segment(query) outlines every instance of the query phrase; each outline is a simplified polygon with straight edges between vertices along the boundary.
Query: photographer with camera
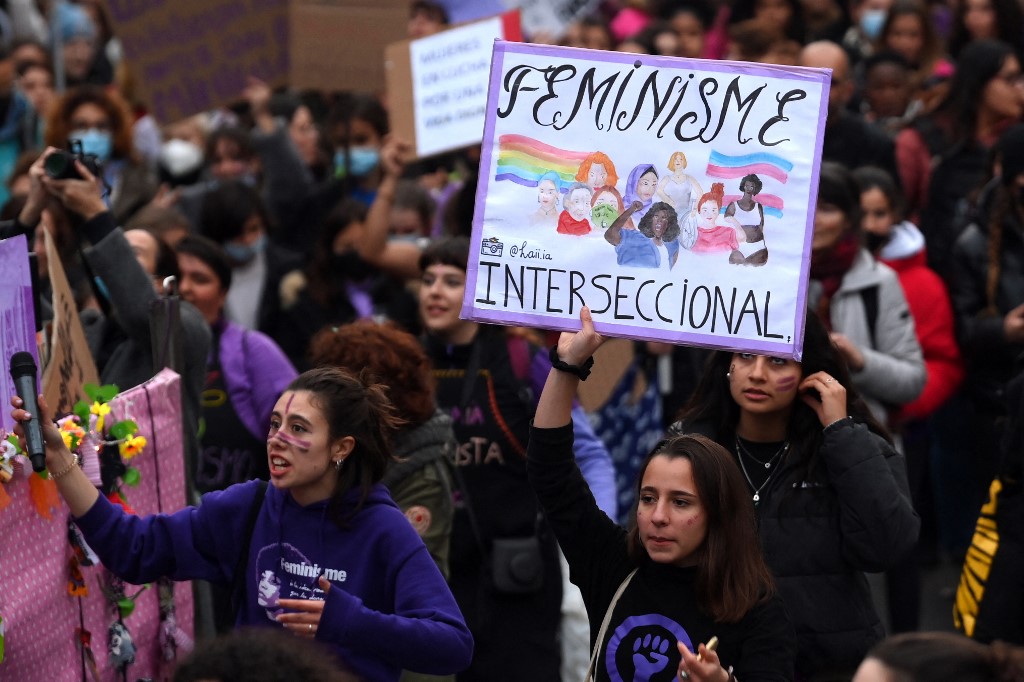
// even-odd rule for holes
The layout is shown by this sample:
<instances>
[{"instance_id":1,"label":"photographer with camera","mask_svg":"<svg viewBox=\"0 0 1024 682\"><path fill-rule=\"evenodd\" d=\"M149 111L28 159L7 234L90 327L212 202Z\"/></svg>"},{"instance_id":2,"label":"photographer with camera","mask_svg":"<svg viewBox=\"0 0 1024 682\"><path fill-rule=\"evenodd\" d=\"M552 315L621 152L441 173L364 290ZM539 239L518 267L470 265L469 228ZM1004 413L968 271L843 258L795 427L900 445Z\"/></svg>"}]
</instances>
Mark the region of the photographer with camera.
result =
<instances>
[{"instance_id":1,"label":"photographer with camera","mask_svg":"<svg viewBox=\"0 0 1024 682\"><path fill-rule=\"evenodd\" d=\"M103 384L114 384L126 389L142 383L154 375L154 357L150 327L150 311L159 298L158 288L165 277L178 275L177 260L172 250L158 238L142 230L121 231L104 200L103 184L89 167L88 159L67 151L50 147L29 169L30 186L25 207L19 219L27 225L37 221L47 201L55 200L66 210L83 247L82 254L99 307L80 310L80 316L88 345ZM199 312L190 304L182 302L180 308L183 344L182 405L187 423L195 427L184 434L189 456L194 456L197 450L199 399L205 383L205 370L211 332Z\"/></svg>"},{"instance_id":2,"label":"photographer with camera","mask_svg":"<svg viewBox=\"0 0 1024 682\"><path fill-rule=\"evenodd\" d=\"M116 223L123 224L136 212L151 201L158 189L155 175L140 158L135 149L132 136L131 115L127 105L119 95L94 86L83 86L67 91L53 106L46 127L46 143L52 147L70 146L67 153L49 162L53 165L51 177L58 180L75 177L75 165L69 163L68 153L84 163L91 176L100 178L109 190L106 205L110 210ZM69 141L78 141L72 150Z\"/></svg>"}]
</instances>

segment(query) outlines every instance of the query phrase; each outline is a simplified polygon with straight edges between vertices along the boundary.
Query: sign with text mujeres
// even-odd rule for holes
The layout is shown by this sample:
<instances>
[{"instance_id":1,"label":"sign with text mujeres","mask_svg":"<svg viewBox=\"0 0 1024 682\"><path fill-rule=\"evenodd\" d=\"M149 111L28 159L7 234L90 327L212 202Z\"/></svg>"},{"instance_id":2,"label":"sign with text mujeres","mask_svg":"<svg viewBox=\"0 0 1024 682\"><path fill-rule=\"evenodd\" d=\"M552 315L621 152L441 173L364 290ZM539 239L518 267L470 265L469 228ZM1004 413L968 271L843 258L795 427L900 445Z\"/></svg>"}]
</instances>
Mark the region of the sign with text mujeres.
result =
<instances>
[{"instance_id":1,"label":"sign with text mujeres","mask_svg":"<svg viewBox=\"0 0 1024 682\"><path fill-rule=\"evenodd\" d=\"M486 120L463 316L476 321L578 330L580 307L589 306L600 334L801 358L815 201L830 80L829 70L719 61L689 60L496 41L492 60Z\"/></svg>"}]
</instances>

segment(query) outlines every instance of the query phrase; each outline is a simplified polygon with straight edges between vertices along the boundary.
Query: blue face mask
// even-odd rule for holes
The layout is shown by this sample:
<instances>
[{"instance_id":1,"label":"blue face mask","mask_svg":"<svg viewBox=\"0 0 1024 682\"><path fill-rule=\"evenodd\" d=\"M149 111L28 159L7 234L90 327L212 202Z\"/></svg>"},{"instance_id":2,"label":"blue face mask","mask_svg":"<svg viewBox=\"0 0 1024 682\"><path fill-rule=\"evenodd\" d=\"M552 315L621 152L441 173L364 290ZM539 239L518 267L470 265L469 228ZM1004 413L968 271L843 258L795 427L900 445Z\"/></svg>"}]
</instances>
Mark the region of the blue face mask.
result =
<instances>
[{"instance_id":1,"label":"blue face mask","mask_svg":"<svg viewBox=\"0 0 1024 682\"><path fill-rule=\"evenodd\" d=\"M112 137L110 132L101 130L94 128L89 128L91 129L74 131L68 136L72 139L76 139L80 140L83 154L90 155L94 155L101 164L109 161L112 153Z\"/></svg>"},{"instance_id":2,"label":"blue face mask","mask_svg":"<svg viewBox=\"0 0 1024 682\"><path fill-rule=\"evenodd\" d=\"M344 149L337 150L335 154L335 165L339 177L345 177L350 174L357 177L367 176L379 163L379 150L373 147L353 147L349 149L348 159L349 163L346 167L346 158Z\"/></svg>"},{"instance_id":3,"label":"blue face mask","mask_svg":"<svg viewBox=\"0 0 1024 682\"><path fill-rule=\"evenodd\" d=\"M867 9L862 13L859 24L861 30L867 38L873 41L879 37L884 26L887 16L887 11L883 9Z\"/></svg>"},{"instance_id":4,"label":"blue face mask","mask_svg":"<svg viewBox=\"0 0 1024 682\"><path fill-rule=\"evenodd\" d=\"M230 261L238 265L244 265L252 261L258 254L264 250L266 243L266 235L264 234L251 244L243 244L232 242L224 243L223 248Z\"/></svg>"}]
</instances>

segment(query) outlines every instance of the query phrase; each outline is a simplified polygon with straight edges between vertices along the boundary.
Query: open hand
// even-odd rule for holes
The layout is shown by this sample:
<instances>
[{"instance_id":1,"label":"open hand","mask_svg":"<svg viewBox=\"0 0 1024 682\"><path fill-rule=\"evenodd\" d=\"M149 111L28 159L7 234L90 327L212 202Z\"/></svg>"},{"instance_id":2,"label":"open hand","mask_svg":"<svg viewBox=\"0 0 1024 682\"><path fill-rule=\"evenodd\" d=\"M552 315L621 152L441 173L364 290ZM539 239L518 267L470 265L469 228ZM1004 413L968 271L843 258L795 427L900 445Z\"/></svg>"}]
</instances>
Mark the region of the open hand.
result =
<instances>
[{"instance_id":1,"label":"open hand","mask_svg":"<svg viewBox=\"0 0 1024 682\"><path fill-rule=\"evenodd\" d=\"M823 427L833 423L848 416L846 390L844 386L837 380L824 372L816 372L804 378L798 387L798 391L802 400L813 409Z\"/></svg>"}]
</instances>

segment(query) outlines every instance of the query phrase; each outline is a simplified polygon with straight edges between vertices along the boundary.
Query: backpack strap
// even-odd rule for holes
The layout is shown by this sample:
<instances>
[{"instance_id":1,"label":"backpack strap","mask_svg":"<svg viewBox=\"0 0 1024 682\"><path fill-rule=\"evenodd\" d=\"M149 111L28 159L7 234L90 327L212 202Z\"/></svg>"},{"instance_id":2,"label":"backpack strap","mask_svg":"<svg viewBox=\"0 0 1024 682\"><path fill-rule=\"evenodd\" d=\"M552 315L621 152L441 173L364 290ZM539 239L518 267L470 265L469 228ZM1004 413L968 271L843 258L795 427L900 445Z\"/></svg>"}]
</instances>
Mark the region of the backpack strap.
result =
<instances>
[{"instance_id":1,"label":"backpack strap","mask_svg":"<svg viewBox=\"0 0 1024 682\"><path fill-rule=\"evenodd\" d=\"M864 308L870 336L872 348L877 349L878 346L876 334L877 328L877 320L879 311L878 290L877 284L859 291Z\"/></svg>"},{"instance_id":2,"label":"backpack strap","mask_svg":"<svg viewBox=\"0 0 1024 682\"><path fill-rule=\"evenodd\" d=\"M615 593L607 608L599 631L595 642L586 677L584 682L592 682L595 678L596 667L602 643L608 628L615 607L638 569L633 569L620 584Z\"/></svg>"},{"instance_id":3,"label":"backpack strap","mask_svg":"<svg viewBox=\"0 0 1024 682\"><path fill-rule=\"evenodd\" d=\"M257 486L257 490L249 510L245 531L243 537L243 546L234 573L234 581L231 596L231 605L236 621L242 605L247 581L245 577L245 571L248 561L248 556L251 545L252 535L267 492L268 482L260 479Z\"/></svg>"}]
</instances>

